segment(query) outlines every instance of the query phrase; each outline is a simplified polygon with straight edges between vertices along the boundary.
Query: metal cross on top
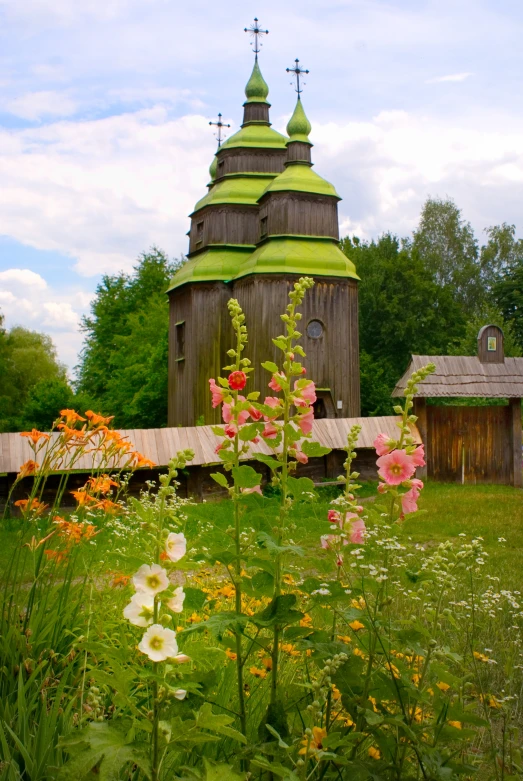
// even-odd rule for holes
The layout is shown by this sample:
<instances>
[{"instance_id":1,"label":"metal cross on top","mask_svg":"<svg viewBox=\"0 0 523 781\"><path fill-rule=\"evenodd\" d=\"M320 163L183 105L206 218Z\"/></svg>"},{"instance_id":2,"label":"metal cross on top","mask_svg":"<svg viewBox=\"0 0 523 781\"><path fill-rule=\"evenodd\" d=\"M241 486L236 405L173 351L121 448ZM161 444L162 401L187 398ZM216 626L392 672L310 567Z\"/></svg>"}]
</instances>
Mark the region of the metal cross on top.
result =
<instances>
[{"instance_id":1,"label":"metal cross on top","mask_svg":"<svg viewBox=\"0 0 523 781\"><path fill-rule=\"evenodd\" d=\"M218 118L217 122L210 121L208 125L213 125L217 127L217 132L215 135L218 141L218 148L220 148L223 139L222 134L222 128L226 127L230 129L231 125L222 122L222 114L218 112Z\"/></svg>"},{"instance_id":2,"label":"metal cross on top","mask_svg":"<svg viewBox=\"0 0 523 781\"><path fill-rule=\"evenodd\" d=\"M296 85L295 89L299 96L303 90L300 84L300 76L303 74L308 74L310 70L300 68L299 61L296 57L294 68L287 68L286 71L288 73L294 73L296 80ZM305 82L302 83L305 84Z\"/></svg>"},{"instance_id":3,"label":"metal cross on top","mask_svg":"<svg viewBox=\"0 0 523 781\"><path fill-rule=\"evenodd\" d=\"M265 30L261 29L258 18L254 18L254 23L244 29L245 32L249 32L254 39L253 46L253 50L255 54L255 58L257 59L260 49L262 45L260 41L261 37L269 33L267 29Z\"/></svg>"}]
</instances>

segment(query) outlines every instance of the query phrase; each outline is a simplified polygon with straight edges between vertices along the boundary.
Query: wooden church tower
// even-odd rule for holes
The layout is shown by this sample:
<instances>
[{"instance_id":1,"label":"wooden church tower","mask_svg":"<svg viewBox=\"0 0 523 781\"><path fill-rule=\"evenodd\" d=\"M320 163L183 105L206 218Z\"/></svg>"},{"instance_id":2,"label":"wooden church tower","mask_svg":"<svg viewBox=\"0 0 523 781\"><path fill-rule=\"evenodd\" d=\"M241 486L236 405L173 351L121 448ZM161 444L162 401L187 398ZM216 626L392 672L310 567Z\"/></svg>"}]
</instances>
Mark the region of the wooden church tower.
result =
<instances>
[{"instance_id":1,"label":"wooden church tower","mask_svg":"<svg viewBox=\"0 0 523 781\"><path fill-rule=\"evenodd\" d=\"M237 298L246 315L249 340L245 356L250 358L254 368L248 389L266 392L269 375L260 367L261 362L280 358L271 340L283 331L279 315L284 312L292 285L302 275L313 276L316 285L307 294L302 309L302 343L306 353L307 374L317 385L316 417L354 417L360 415L357 275L355 266L340 249L337 204L340 199L334 187L312 170L310 133L311 127L302 105L299 61L291 71L296 75L298 99L285 136L272 129L269 120L268 88L258 64L257 19L254 26L256 58L251 76L246 86L243 121L240 130L220 145L210 169L211 179L207 193L196 205L191 216L188 261L172 278L168 293L170 301L168 425L194 426L197 422L220 423L220 409L212 409L208 378L217 377L228 360L226 353L232 343L233 334L226 306L230 297Z\"/></svg>"}]
</instances>

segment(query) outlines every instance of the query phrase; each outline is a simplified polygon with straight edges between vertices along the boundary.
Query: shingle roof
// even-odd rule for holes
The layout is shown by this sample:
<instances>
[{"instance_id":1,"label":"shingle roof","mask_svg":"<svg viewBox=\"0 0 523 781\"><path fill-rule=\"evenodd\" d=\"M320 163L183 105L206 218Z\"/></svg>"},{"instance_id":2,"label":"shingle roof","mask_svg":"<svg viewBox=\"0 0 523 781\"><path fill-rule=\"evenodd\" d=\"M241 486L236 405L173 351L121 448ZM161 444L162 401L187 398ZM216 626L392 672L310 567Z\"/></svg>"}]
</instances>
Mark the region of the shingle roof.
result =
<instances>
[{"instance_id":1,"label":"shingle roof","mask_svg":"<svg viewBox=\"0 0 523 781\"><path fill-rule=\"evenodd\" d=\"M523 398L523 358L505 358L504 363L482 363L477 356L425 356L413 355L409 367L397 384L392 394L393 397L402 396L408 379L413 372L430 363L436 364L436 371L419 384L418 397L473 397L496 398Z\"/></svg>"},{"instance_id":2,"label":"shingle roof","mask_svg":"<svg viewBox=\"0 0 523 781\"><path fill-rule=\"evenodd\" d=\"M120 434L128 439L139 452L159 466L165 466L177 451L189 448L194 449L195 455L189 466L220 463L214 449L220 440L212 431L210 426L132 430L120 430ZM314 421L312 437L322 445L334 449L341 449L345 447L349 430L355 423L363 426L356 448L370 448L377 435L382 432L393 438L397 438L398 432L397 423L399 419L396 415L371 418L323 419ZM26 438L21 437L19 433L0 434L0 473L17 473L24 462L34 457ZM91 472L93 468L93 455L89 454L81 457L74 465L75 471ZM268 454L273 453L264 441L256 445L251 445L251 452L244 457L247 461L256 452ZM417 443L422 442L416 426L412 426L412 435ZM108 470L117 469L119 465L113 464Z\"/></svg>"}]
</instances>

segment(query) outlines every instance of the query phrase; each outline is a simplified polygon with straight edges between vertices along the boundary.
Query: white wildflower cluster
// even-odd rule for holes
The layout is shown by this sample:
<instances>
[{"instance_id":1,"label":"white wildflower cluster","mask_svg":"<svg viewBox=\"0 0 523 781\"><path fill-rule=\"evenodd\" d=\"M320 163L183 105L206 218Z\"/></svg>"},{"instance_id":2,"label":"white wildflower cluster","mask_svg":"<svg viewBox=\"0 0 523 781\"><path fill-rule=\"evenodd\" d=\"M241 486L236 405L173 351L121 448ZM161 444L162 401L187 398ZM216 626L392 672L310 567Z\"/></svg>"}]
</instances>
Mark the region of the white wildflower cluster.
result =
<instances>
[{"instance_id":1,"label":"white wildflower cluster","mask_svg":"<svg viewBox=\"0 0 523 781\"><path fill-rule=\"evenodd\" d=\"M132 579L136 592L123 610L124 617L134 625L146 629L138 646L139 650L156 663L171 659L179 663L188 661L188 656L178 653L178 646L175 632L161 623L159 619L160 610L163 604L173 613L182 613L185 595L182 586L172 587L167 571L160 565L156 563L151 565L145 564L141 566ZM187 542L183 533L169 532L165 540L165 555L172 562L177 562L186 554ZM186 695L181 689L179 699Z\"/></svg>"}]
</instances>

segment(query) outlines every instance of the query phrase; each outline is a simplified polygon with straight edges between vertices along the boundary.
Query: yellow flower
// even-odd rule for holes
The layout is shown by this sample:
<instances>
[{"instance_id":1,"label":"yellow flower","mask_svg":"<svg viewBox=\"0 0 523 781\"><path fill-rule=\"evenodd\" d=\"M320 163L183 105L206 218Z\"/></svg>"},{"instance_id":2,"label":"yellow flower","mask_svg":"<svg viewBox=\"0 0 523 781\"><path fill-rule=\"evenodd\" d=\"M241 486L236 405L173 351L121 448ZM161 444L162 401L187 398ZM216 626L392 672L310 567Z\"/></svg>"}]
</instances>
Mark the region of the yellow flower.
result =
<instances>
[{"instance_id":1,"label":"yellow flower","mask_svg":"<svg viewBox=\"0 0 523 781\"><path fill-rule=\"evenodd\" d=\"M349 623L350 628L354 631L356 632L364 628L364 624L357 620L352 621L354 622Z\"/></svg>"},{"instance_id":2,"label":"yellow flower","mask_svg":"<svg viewBox=\"0 0 523 781\"><path fill-rule=\"evenodd\" d=\"M421 675L417 673L414 673L411 678L412 682L417 686L419 683L421 679Z\"/></svg>"},{"instance_id":3,"label":"yellow flower","mask_svg":"<svg viewBox=\"0 0 523 781\"><path fill-rule=\"evenodd\" d=\"M309 614L305 614L303 618L300 621L300 626L303 627L308 627L312 625L312 619L310 615Z\"/></svg>"},{"instance_id":4,"label":"yellow flower","mask_svg":"<svg viewBox=\"0 0 523 781\"><path fill-rule=\"evenodd\" d=\"M489 657L481 653L474 651L473 654L474 658L478 660L483 662L487 662L489 661Z\"/></svg>"},{"instance_id":5,"label":"yellow flower","mask_svg":"<svg viewBox=\"0 0 523 781\"><path fill-rule=\"evenodd\" d=\"M379 750L373 746L370 746L368 750L368 756L376 760L378 760L381 758L381 754Z\"/></svg>"},{"instance_id":6,"label":"yellow flower","mask_svg":"<svg viewBox=\"0 0 523 781\"><path fill-rule=\"evenodd\" d=\"M336 701L341 699L341 693L334 683L332 686L332 698Z\"/></svg>"},{"instance_id":7,"label":"yellow flower","mask_svg":"<svg viewBox=\"0 0 523 781\"><path fill-rule=\"evenodd\" d=\"M282 644L281 646L281 650L291 656L299 656L300 652L296 650L292 644L288 643L286 644Z\"/></svg>"},{"instance_id":8,"label":"yellow flower","mask_svg":"<svg viewBox=\"0 0 523 781\"><path fill-rule=\"evenodd\" d=\"M401 675L397 667L393 664L389 662L387 664L386 662L386 667L392 674L394 678L398 679L402 676Z\"/></svg>"},{"instance_id":9,"label":"yellow flower","mask_svg":"<svg viewBox=\"0 0 523 781\"><path fill-rule=\"evenodd\" d=\"M338 636L338 640L346 644L347 644L352 642L352 640L349 636L339 635Z\"/></svg>"},{"instance_id":10,"label":"yellow flower","mask_svg":"<svg viewBox=\"0 0 523 781\"><path fill-rule=\"evenodd\" d=\"M355 647L353 651L354 655L360 656L361 658L365 659L367 658L366 655L360 648L356 647Z\"/></svg>"},{"instance_id":11,"label":"yellow flower","mask_svg":"<svg viewBox=\"0 0 523 781\"><path fill-rule=\"evenodd\" d=\"M249 671L253 676L258 678L263 679L267 676L267 671L263 669L259 669L254 666L252 666Z\"/></svg>"},{"instance_id":12,"label":"yellow flower","mask_svg":"<svg viewBox=\"0 0 523 781\"><path fill-rule=\"evenodd\" d=\"M351 606L356 609L360 609L361 610L365 608L366 606L365 600L361 597L360 596L359 600L353 599L351 601Z\"/></svg>"},{"instance_id":13,"label":"yellow flower","mask_svg":"<svg viewBox=\"0 0 523 781\"><path fill-rule=\"evenodd\" d=\"M198 623L202 621L202 619L197 613L193 612L187 619L188 624L189 623Z\"/></svg>"},{"instance_id":14,"label":"yellow flower","mask_svg":"<svg viewBox=\"0 0 523 781\"><path fill-rule=\"evenodd\" d=\"M267 656L262 658L262 663L265 669L268 671L272 670L273 662L272 663L272 658Z\"/></svg>"},{"instance_id":15,"label":"yellow flower","mask_svg":"<svg viewBox=\"0 0 523 781\"><path fill-rule=\"evenodd\" d=\"M373 707L373 711L377 713L379 712L378 708L377 707L377 701L374 697L370 696L369 695L368 699L371 703Z\"/></svg>"},{"instance_id":16,"label":"yellow flower","mask_svg":"<svg viewBox=\"0 0 523 781\"><path fill-rule=\"evenodd\" d=\"M237 654L233 652L228 648L226 648L225 651L226 656L231 660L234 661L237 659Z\"/></svg>"},{"instance_id":17,"label":"yellow flower","mask_svg":"<svg viewBox=\"0 0 523 781\"><path fill-rule=\"evenodd\" d=\"M313 727L309 746L309 739L305 736L302 740L302 747L299 752L299 754L307 754L307 745L309 754L315 754L323 750L323 741L327 735L327 731L325 728Z\"/></svg>"},{"instance_id":18,"label":"yellow flower","mask_svg":"<svg viewBox=\"0 0 523 781\"><path fill-rule=\"evenodd\" d=\"M435 684L442 692L445 692L449 690L450 689L450 685L444 682L441 681Z\"/></svg>"},{"instance_id":19,"label":"yellow flower","mask_svg":"<svg viewBox=\"0 0 523 781\"><path fill-rule=\"evenodd\" d=\"M461 722L457 721L449 721L448 724L458 729L462 729L462 725Z\"/></svg>"}]
</instances>

